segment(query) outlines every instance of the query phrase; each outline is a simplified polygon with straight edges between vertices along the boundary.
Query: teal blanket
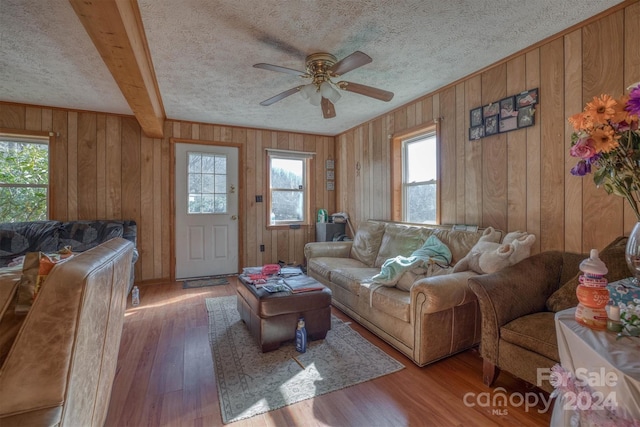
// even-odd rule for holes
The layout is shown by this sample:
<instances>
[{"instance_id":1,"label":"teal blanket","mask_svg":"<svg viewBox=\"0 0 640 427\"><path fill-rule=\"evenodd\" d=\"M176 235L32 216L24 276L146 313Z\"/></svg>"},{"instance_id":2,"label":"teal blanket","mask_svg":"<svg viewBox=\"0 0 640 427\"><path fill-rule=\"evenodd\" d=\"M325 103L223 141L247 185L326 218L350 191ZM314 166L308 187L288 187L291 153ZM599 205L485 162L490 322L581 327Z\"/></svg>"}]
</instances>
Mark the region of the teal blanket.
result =
<instances>
[{"instance_id":1,"label":"teal blanket","mask_svg":"<svg viewBox=\"0 0 640 427\"><path fill-rule=\"evenodd\" d=\"M422 247L413 252L409 257L399 256L386 260L381 267L381 272L372 278L373 282L389 286L393 286L400 278L402 274L415 268L421 268L426 266L430 262L434 262L446 265L450 264L452 257L449 248L436 237L432 235L425 242Z\"/></svg>"}]
</instances>

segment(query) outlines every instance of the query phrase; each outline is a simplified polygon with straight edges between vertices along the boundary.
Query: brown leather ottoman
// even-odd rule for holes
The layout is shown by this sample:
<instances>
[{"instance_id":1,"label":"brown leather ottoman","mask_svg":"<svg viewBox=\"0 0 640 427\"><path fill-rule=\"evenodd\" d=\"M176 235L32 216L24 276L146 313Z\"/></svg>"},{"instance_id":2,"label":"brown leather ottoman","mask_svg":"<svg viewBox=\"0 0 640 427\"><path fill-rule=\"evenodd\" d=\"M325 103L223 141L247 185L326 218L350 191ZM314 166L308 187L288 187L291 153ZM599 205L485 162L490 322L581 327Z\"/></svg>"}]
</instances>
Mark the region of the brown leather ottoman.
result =
<instances>
[{"instance_id":1,"label":"brown leather ottoman","mask_svg":"<svg viewBox=\"0 0 640 427\"><path fill-rule=\"evenodd\" d=\"M322 290L309 292L293 293L287 291L274 293L270 293L263 289L258 289L254 286L237 280L237 308L242 319L249 329L252 335L258 340L263 352L274 350L280 347L281 343L295 338L297 322L300 317L304 317L308 340L324 339L327 332L331 327L331 290L323 286Z\"/></svg>"}]
</instances>

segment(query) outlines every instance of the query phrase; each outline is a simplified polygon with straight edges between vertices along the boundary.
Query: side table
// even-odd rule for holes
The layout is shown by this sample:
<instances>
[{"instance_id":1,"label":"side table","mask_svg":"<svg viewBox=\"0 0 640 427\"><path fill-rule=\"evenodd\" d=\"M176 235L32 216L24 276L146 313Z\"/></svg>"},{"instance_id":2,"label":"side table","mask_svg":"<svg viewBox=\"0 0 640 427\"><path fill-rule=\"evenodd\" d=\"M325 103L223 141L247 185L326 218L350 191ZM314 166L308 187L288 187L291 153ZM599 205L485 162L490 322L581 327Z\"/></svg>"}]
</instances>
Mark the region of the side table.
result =
<instances>
[{"instance_id":1,"label":"side table","mask_svg":"<svg viewBox=\"0 0 640 427\"><path fill-rule=\"evenodd\" d=\"M593 425L589 422L598 419L604 419L612 414L606 410L612 410L618 417L636 420L640 425L640 338L616 339L616 334L608 331L596 331L581 325L575 321L575 307L556 313L555 318L559 354L562 368L572 375L571 384L560 388L568 391L556 400L551 420L551 426L572 426L571 419L578 417L581 425ZM567 378L563 376L561 380L566 382ZM561 377L555 376L556 381Z\"/></svg>"}]
</instances>

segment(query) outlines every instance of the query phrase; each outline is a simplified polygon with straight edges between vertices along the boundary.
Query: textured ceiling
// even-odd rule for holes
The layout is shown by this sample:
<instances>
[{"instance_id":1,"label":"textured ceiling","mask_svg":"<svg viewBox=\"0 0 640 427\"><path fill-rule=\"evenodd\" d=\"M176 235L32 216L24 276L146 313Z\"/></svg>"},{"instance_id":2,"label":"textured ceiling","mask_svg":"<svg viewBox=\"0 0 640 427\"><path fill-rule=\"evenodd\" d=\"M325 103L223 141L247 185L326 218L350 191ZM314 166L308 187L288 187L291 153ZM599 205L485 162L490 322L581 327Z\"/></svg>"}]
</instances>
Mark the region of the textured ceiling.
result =
<instances>
[{"instance_id":1,"label":"textured ceiling","mask_svg":"<svg viewBox=\"0 0 640 427\"><path fill-rule=\"evenodd\" d=\"M617 0L462 0L455 1L417 0L392 1L241 0L138 0L163 103L168 118L202 122L335 135L463 77L621 2ZM131 114L130 109L68 2L64 0L0 0L0 100L107 112ZM373 62L346 74L343 79L395 92L393 100L387 103L346 91L335 106L337 117L323 120L321 110L295 94L268 107L261 107L258 102L305 82L293 75L253 68L252 64L264 62L304 71L304 58L310 53L326 51L340 59L357 50L363 51L373 58Z\"/></svg>"}]
</instances>

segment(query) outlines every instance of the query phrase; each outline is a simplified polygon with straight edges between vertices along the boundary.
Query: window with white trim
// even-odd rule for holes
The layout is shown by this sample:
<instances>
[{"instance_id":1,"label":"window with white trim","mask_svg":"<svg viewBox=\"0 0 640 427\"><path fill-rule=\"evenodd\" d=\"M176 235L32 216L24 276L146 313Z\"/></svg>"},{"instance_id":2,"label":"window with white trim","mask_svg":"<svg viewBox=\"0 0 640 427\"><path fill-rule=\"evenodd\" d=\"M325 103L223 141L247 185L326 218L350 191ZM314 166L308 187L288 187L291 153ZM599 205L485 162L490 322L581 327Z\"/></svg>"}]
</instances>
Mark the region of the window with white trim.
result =
<instances>
[{"instance_id":1,"label":"window with white trim","mask_svg":"<svg viewBox=\"0 0 640 427\"><path fill-rule=\"evenodd\" d=\"M268 204L269 226L285 225L310 224L309 201L309 178L310 162L314 153L267 149L268 166L267 171L269 193Z\"/></svg>"},{"instance_id":2,"label":"window with white trim","mask_svg":"<svg viewBox=\"0 0 640 427\"><path fill-rule=\"evenodd\" d=\"M417 223L426 223L435 224L437 220L437 161L438 157L436 131L426 133L402 140L402 211L403 221Z\"/></svg>"},{"instance_id":3,"label":"window with white trim","mask_svg":"<svg viewBox=\"0 0 640 427\"><path fill-rule=\"evenodd\" d=\"M0 134L0 222L14 222L44 220L48 219L49 199L49 138L45 137L6 135Z\"/></svg>"}]
</instances>

